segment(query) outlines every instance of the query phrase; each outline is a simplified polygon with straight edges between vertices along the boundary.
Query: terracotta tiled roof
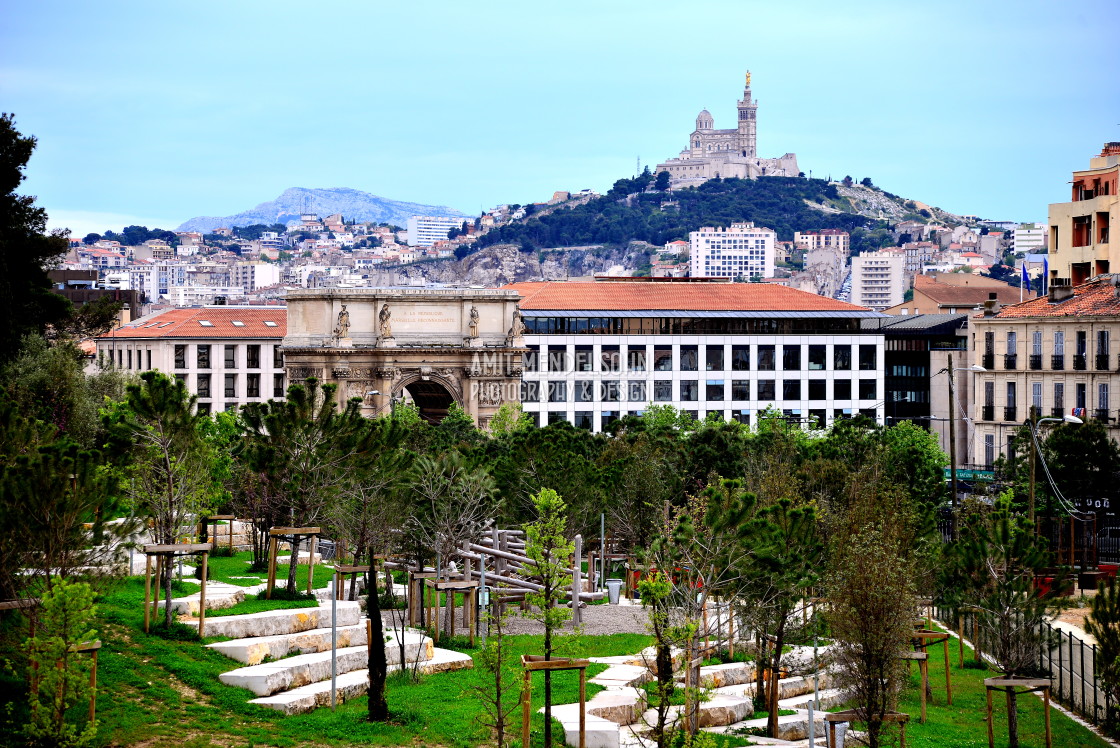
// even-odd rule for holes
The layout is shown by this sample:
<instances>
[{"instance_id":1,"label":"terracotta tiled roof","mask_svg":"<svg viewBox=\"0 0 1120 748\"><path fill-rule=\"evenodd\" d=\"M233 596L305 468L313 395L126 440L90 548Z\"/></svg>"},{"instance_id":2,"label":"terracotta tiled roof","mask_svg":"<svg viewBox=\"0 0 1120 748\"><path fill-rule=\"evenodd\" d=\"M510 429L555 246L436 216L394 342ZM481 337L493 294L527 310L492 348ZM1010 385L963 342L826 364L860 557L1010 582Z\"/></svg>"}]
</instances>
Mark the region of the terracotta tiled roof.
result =
<instances>
[{"instance_id":1,"label":"terracotta tiled roof","mask_svg":"<svg viewBox=\"0 0 1120 748\"><path fill-rule=\"evenodd\" d=\"M928 297L940 306L960 307L965 306L978 306L989 299L991 293L995 293L1001 304L1010 304L1019 302L1019 289L1001 283L997 284L989 279L986 283L981 281L976 285L956 285L940 282L926 276L919 275L915 277L914 291Z\"/></svg>"},{"instance_id":2,"label":"terracotta tiled roof","mask_svg":"<svg viewBox=\"0 0 1120 748\"><path fill-rule=\"evenodd\" d=\"M121 328L99 337L104 338L280 338L286 334L286 319L287 311L285 307L207 307L203 308L175 308L141 318Z\"/></svg>"},{"instance_id":3,"label":"terracotta tiled roof","mask_svg":"<svg viewBox=\"0 0 1120 748\"><path fill-rule=\"evenodd\" d=\"M665 310L696 311L838 311L867 312L866 308L818 295L768 283L750 283L588 282L524 282L504 286L522 293L521 308L525 310L566 310L614 311Z\"/></svg>"},{"instance_id":4,"label":"terracotta tiled roof","mask_svg":"<svg viewBox=\"0 0 1120 748\"><path fill-rule=\"evenodd\" d=\"M1105 275L1073 288L1073 296L1063 301L1052 303L1047 296L1033 299L1002 308L996 317L1002 319L1044 317L1052 318L1069 317L1120 317L1120 300L1117 296L1117 288L1112 285L1113 275Z\"/></svg>"}]
</instances>

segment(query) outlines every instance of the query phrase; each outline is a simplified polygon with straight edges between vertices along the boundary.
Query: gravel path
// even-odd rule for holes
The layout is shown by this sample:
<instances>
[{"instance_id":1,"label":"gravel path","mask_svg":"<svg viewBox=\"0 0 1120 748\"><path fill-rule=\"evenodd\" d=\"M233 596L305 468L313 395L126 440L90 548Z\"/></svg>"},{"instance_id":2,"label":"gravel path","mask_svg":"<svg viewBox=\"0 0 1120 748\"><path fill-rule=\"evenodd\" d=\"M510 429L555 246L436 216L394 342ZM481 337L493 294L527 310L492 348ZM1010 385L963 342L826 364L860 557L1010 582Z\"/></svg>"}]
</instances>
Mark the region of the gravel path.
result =
<instances>
[{"instance_id":1,"label":"gravel path","mask_svg":"<svg viewBox=\"0 0 1120 748\"><path fill-rule=\"evenodd\" d=\"M604 605L588 605L582 608L583 619L581 629L584 635L603 635L621 633L629 633L644 634L648 633L648 617L644 608L639 605ZM506 626L506 632L510 634L543 634L543 623L520 616L515 606L511 606ZM391 613L383 611L383 617L386 627L391 625ZM564 627L564 631L571 631L574 625L569 620Z\"/></svg>"}]
</instances>

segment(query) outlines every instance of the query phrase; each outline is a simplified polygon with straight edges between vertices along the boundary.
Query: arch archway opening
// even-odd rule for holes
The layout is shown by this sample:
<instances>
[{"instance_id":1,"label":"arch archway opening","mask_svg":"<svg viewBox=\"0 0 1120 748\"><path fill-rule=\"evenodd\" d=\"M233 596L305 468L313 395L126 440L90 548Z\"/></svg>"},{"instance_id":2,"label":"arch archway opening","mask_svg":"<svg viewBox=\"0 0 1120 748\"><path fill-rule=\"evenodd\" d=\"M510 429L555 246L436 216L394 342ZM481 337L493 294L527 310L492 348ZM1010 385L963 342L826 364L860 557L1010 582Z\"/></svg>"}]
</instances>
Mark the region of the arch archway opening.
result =
<instances>
[{"instance_id":1,"label":"arch archway opening","mask_svg":"<svg viewBox=\"0 0 1120 748\"><path fill-rule=\"evenodd\" d=\"M429 423L437 424L447 416L454 398L446 388L437 382L429 380L418 380L405 386L402 395L402 400L413 402L417 407L422 418Z\"/></svg>"}]
</instances>

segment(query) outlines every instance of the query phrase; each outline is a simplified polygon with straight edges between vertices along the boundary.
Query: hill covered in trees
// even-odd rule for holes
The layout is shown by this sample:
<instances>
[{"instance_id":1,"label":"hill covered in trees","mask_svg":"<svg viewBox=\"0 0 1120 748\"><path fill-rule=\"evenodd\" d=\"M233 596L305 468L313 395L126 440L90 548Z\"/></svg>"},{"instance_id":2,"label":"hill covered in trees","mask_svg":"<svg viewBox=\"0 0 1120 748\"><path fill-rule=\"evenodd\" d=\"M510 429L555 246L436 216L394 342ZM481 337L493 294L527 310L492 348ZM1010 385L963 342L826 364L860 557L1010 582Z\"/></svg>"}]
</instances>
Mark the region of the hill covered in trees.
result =
<instances>
[{"instance_id":1,"label":"hill covered in trees","mask_svg":"<svg viewBox=\"0 0 1120 748\"><path fill-rule=\"evenodd\" d=\"M879 222L856 213L834 184L819 179L768 177L756 180L734 179L713 179L697 187L673 191L645 191L654 179L648 171L636 178L618 180L606 195L570 209L563 208L500 227L481 237L474 247L478 248L503 243L519 244L524 248L582 246L598 244L620 245L630 241L644 241L658 246L674 240L687 240L689 232L704 226L726 226L734 222L749 221L776 230L780 240L792 240L794 232L832 228L849 230L878 226Z\"/></svg>"}]
</instances>

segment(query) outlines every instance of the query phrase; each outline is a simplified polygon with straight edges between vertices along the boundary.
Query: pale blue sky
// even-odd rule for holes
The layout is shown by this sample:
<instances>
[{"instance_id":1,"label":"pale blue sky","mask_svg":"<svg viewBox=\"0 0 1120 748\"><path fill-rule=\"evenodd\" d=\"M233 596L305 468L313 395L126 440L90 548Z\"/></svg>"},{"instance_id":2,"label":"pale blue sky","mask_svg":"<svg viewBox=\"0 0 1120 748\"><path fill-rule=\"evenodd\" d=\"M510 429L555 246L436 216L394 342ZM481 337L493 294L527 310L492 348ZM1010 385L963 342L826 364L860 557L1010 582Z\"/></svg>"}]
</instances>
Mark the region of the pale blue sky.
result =
<instances>
[{"instance_id":1,"label":"pale blue sky","mask_svg":"<svg viewBox=\"0 0 1120 748\"><path fill-rule=\"evenodd\" d=\"M1045 220L1047 203L1067 199L1066 181L1108 140L1120 140L1120 2L1031 0L914 3L872 2L573 0L566 2L292 2L255 0L113 2L0 0L0 110L15 112L19 129L40 138L25 187L52 214L52 223L83 233L137 222L169 228L194 215L227 215L273 198L287 187L352 187L396 199L448 205L472 213L499 203L544 200L556 189L607 188L616 178L632 174L636 157L651 165L680 151L701 107L711 109L718 127L732 127L745 69L750 69L759 110L759 155L796 152L803 169L817 177L867 176L889 191L959 212L1010 220Z\"/></svg>"}]
</instances>

